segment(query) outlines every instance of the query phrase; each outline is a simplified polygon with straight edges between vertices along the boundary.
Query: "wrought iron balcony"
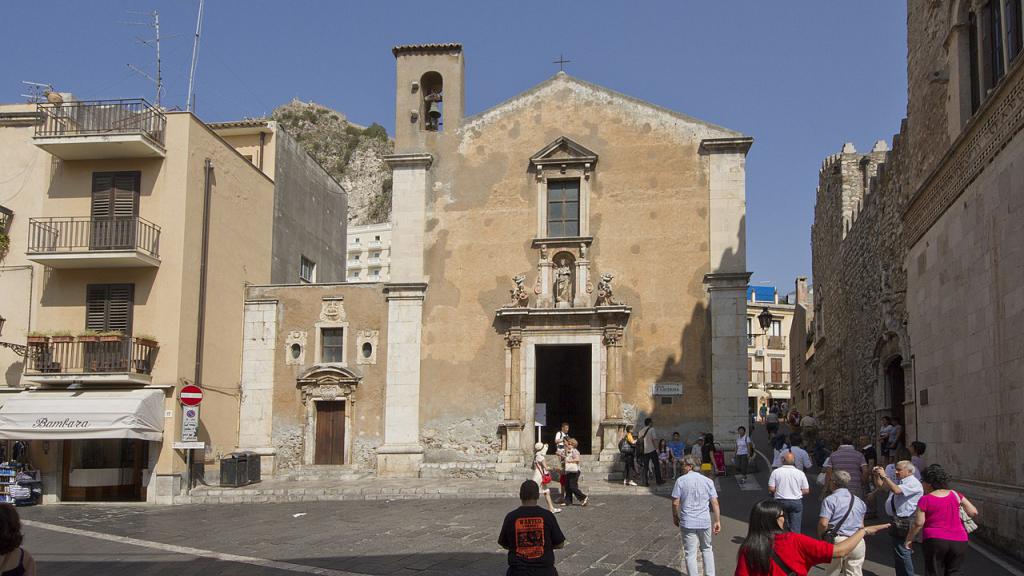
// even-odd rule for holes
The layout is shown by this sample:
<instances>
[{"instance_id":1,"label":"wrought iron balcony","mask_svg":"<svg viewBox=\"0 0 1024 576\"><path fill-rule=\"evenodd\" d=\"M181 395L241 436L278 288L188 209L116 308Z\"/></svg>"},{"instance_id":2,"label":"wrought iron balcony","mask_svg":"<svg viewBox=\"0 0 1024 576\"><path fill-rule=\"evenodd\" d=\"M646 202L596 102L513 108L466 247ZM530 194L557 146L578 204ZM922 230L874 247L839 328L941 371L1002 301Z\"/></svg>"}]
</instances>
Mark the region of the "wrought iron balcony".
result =
<instances>
[{"instance_id":1,"label":"wrought iron balcony","mask_svg":"<svg viewBox=\"0 0 1024 576\"><path fill-rule=\"evenodd\" d=\"M52 217L48 218L31 218L29 222L28 259L52 268L101 268L158 267L160 263L159 254L160 227L140 217L101 219L82 217Z\"/></svg>"},{"instance_id":2,"label":"wrought iron balcony","mask_svg":"<svg viewBox=\"0 0 1024 576\"><path fill-rule=\"evenodd\" d=\"M149 383L159 346L155 342L122 335L105 336L52 337L34 341L30 338L29 347L33 353L26 356L25 379L43 383L65 383L77 381L100 383Z\"/></svg>"},{"instance_id":3,"label":"wrought iron balcony","mask_svg":"<svg viewBox=\"0 0 1024 576\"><path fill-rule=\"evenodd\" d=\"M75 101L57 103L42 103L37 106L41 121L36 125L34 137L36 145L65 160L118 158L163 157L165 152L166 115L143 99Z\"/></svg>"}]
</instances>

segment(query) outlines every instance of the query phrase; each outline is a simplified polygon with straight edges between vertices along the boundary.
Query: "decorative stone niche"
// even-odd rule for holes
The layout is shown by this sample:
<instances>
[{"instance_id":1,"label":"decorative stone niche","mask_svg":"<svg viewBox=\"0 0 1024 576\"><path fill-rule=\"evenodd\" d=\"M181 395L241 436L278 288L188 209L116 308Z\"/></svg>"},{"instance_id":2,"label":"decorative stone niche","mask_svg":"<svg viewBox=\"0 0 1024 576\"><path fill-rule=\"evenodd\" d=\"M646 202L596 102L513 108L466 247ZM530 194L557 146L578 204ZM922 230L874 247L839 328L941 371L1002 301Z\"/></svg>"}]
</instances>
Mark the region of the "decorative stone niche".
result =
<instances>
[{"instance_id":1,"label":"decorative stone niche","mask_svg":"<svg viewBox=\"0 0 1024 576\"><path fill-rule=\"evenodd\" d=\"M360 365L373 365L377 363L377 353L379 337L379 330L364 329L357 332L356 339L356 363Z\"/></svg>"}]
</instances>

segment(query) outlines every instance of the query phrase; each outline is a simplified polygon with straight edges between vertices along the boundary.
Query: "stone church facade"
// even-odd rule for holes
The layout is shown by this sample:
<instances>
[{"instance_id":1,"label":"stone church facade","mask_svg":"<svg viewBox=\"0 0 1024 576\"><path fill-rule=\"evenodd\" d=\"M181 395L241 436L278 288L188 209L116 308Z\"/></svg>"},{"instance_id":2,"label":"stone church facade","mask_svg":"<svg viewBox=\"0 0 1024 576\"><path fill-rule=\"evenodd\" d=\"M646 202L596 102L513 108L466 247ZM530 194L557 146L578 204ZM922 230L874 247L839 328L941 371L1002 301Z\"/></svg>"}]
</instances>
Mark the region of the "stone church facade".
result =
<instances>
[{"instance_id":1,"label":"stone church facade","mask_svg":"<svg viewBox=\"0 0 1024 576\"><path fill-rule=\"evenodd\" d=\"M382 284L249 287L240 447L264 452L278 470L329 463L321 444L342 446L330 462L371 470L382 476L422 475L431 467L453 462L483 463L499 472L522 468L536 440L535 422L542 421L541 438L550 444L559 423L565 420L592 460L614 461L623 427L651 416L660 430L688 435L711 431L728 446L736 427L746 422L746 358L745 160L752 138L561 74L476 116L464 116L464 66L461 45L397 46L395 153L386 159L394 173L390 280ZM341 422L342 441L322 423Z\"/></svg>"},{"instance_id":2,"label":"stone church facade","mask_svg":"<svg viewBox=\"0 0 1024 576\"><path fill-rule=\"evenodd\" d=\"M805 367L805 386L823 390L828 424L835 431L876 431L879 415L903 412L908 439L927 442L927 461L943 465L980 510L981 535L1020 557L1024 506L1024 446L1014 438L1024 418L1024 225L1019 215L1024 205L1024 69L1021 3L1010 0L909 0L908 5L908 113L891 153L863 155L850 152L828 159L823 167L813 234L815 293L815 348Z\"/></svg>"}]
</instances>

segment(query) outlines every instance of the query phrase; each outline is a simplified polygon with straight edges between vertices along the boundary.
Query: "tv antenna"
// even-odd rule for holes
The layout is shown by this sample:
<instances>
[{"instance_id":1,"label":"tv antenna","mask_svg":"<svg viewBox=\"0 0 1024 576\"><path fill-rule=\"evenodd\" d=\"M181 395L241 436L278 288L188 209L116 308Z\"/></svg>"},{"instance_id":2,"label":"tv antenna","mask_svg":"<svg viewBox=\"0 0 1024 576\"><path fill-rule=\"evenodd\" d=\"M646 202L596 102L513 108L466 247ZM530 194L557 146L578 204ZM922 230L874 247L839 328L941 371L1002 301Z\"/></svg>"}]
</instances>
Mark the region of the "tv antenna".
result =
<instances>
[{"instance_id":1,"label":"tv antenna","mask_svg":"<svg viewBox=\"0 0 1024 576\"><path fill-rule=\"evenodd\" d=\"M21 96L27 99L27 103L41 103L47 101L47 95L53 92L53 86L50 84L22 80L22 84L26 86L27 93L22 93Z\"/></svg>"},{"instance_id":2,"label":"tv antenna","mask_svg":"<svg viewBox=\"0 0 1024 576\"><path fill-rule=\"evenodd\" d=\"M156 87L155 105L160 109L162 96L164 91L161 62L161 50L160 46L161 40L159 12L155 10L151 12L136 11L128 10L130 14L149 15L152 21L148 22L120 22L121 24L145 26L151 27L154 31L154 37L152 40L135 37L136 41L151 48L155 49L156 64L155 73L155 77L136 66L130 63L127 65L129 69L153 82Z\"/></svg>"},{"instance_id":3,"label":"tv antenna","mask_svg":"<svg viewBox=\"0 0 1024 576\"><path fill-rule=\"evenodd\" d=\"M200 0L195 34L190 68L186 110L190 112L194 112L195 101L194 86L194 80L197 61L200 38L204 4L204 0Z\"/></svg>"}]
</instances>

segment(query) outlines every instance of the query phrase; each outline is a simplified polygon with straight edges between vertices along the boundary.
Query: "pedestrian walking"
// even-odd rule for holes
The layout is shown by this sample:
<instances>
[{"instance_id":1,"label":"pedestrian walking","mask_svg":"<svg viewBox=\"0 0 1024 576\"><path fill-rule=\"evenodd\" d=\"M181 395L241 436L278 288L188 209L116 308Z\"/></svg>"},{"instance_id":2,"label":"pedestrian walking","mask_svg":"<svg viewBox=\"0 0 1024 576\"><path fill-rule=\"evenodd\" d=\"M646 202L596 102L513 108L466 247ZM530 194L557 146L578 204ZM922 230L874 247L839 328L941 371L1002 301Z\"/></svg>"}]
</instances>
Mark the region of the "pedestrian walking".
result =
<instances>
[{"instance_id":1,"label":"pedestrian walking","mask_svg":"<svg viewBox=\"0 0 1024 576\"><path fill-rule=\"evenodd\" d=\"M633 425L627 425L622 439L620 440L619 447L625 467L623 485L637 486L634 479L636 475L636 468L635 464L636 460L637 444L632 432L633 430Z\"/></svg>"},{"instance_id":2,"label":"pedestrian walking","mask_svg":"<svg viewBox=\"0 0 1024 576\"><path fill-rule=\"evenodd\" d=\"M685 456L682 460L682 473L674 485L672 495L673 522L681 531L684 561L688 576L698 576L697 559L698 550L702 560L704 576L715 576L714 556L712 546L712 536L718 534L721 529L718 495L713 481L698 472L700 462L694 456Z\"/></svg>"},{"instance_id":3,"label":"pedestrian walking","mask_svg":"<svg viewBox=\"0 0 1024 576\"><path fill-rule=\"evenodd\" d=\"M768 409L767 404L761 404L759 408L759 422L765 422L768 413Z\"/></svg>"},{"instance_id":4,"label":"pedestrian walking","mask_svg":"<svg viewBox=\"0 0 1024 576\"><path fill-rule=\"evenodd\" d=\"M644 426L639 433L639 439L642 443L643 449L643 458L641 464L642 469L641 474L641 485L645 486L649 486L649 468L653 467L656 483L659 485L665 484L658 465L657 446L657 433L653 425L653 420L647 417L644 422Z\"/></svg>"},{"instance_id":5,"label":"pedestrian walking","mask_svg":"<svg viewBox=\"0 0 1024 576\"><path fill-rule=\"evenodd\" d=\"M558 513L562 511L560 508L556 508L551 498L549 486L552 480L551 475L547 468L546 463L547 444L539 442L535 444L535 454L533 464L533 481L539 486L540 494L542 494L547 502L548 508L552 513Z\"/></svg>"},{"instance_id":6,"label":"pedestrian walking","mask_svg":"<svg viewBox=\"0 0 1024 576\"><path fill-rule=\"evenodd\" d=\"M747 478L748 468L750 456L753 452L753 445L747 432L745 427L741 426L737 429L737 445L736 452L737 474L740 475L739 482L745 482Z\"/></svg>"},{"instance_id":7,"label":"pedestrian walking","mask_svg":"<svg viewBox=\"0 0 1024 576\"><path fill-rule=\"evenodd\" d=\"M556 432L555 437L555 445L556 451L560 450L565 451L565 442L569 437L569 424L566 422L562 422L559 431Z\"/></svg>"},{"instance_id":8,"label":"pedestrian walking","mask_svg":"<svg viewBox=\"0 0 1024 576\"><path fill-rule=\"evenodd\" d=\"M926 576L958 576L962 574L961 568L968 549L968 534L961 516L961 510L973 519L978 513L976 507L965 497L949 488L950 476L940 465L930 465L922 472L923 484L926 493L918 502L915 518L904 544L905 548L911 549L914 538L919 532L922 534Z\"/></svg>"},{"instance_id":9,"label":"pedestrian walking","mask_svg":"<svg viewBox=\"0 0 1024 576\"><path fill-rule=\"evenodd\" d=\"M792 452L788 452L783 455L782 466L774 470L769 477L768 487L769 491L785 512L786 529L796 532L802 532L803 497L809 493L810 489L806 474L794 466L796 458Z\"/></svg>"},{"instance_id":10,"label":"pedestrian walking","mask_svg":"<svg viewBox=\"0 0 1024 576\"><path fill-rule=\"evenodd\" d=\"M864 482L869 479L870 473L867 463L862 453L855 448L852 440L848 437L844 437L841 441L839 447L825 461L823 467L827 487L832 476L837 471L845 471L853 480L847 483L849 491L859 498L863 498L864 493L862 487Z\"/></svg>"},{"instance_id":11,"label":"pedestrian walking","mask_svg":"<svg viewBox=\"0 0 1024 576\"><path fill-rule=\"evenodd\" d=\"M772 406L769 410L765 420L766 424L766 429L770 437L775 435L779 429L779 422L780 422L778 409L776 406Z\"/></svg>"},{"instance_id":12,"label":"pedestrian walking","mask_svg":"<svg viewBox=\"0 0 1024 576\"><path fill-rule=\"evenodd\" d=\"M918 479L921 480L923 472L927 467L927 464L924 456L927 446L924 442L918 441L910 442L909 449L911 455L910 460L918 472Z\"/></svg>"},{"instance_id":13,"label":"pedestrian walking","mask_svg":"<svg viewBox=\"0 0 1024 576\"><path fill-rule=\"evenodd\" d=\"M800 419L799 424L801 430L812 430L816 429L818 425L817 420L814 416L812 411Z\"/></svg>"},{"instance_id":14,"label":"pedestrian walking","mask_svg":"<svg viewBox=\"0 0 1024 576\"><path fill-rule=\"evenodd\" d=\"M786 445L777 454L773 466L775 469L783 465L782 457L787 453L791 453L794 455L795 467L800 470L805 472L810 469L813 465L812 459L806 450L800 446L803 438L797 434L791 434Z\"/></svg>"},{"instance_id":15,"label":"pedestrian walking","mask_svg":"<svg viewBox=\"0 0 1024 576\"><path fill-rule=\"evenodd\" d=\"M890 493L886 501L885 510L892 518L891 542L893 551L896 576L914 576L912 549L906 548L905 543L915 515L918 502L924 493L922 483L914 477L915 469L909 460L900 460L894 466L898 482L885 475L885 470L880 467L874 468L875 482L876 486L887 489Z\"/></svg>"},{"instance_id":16,"label":"pedestrian walking","mask_svg":"<svg viewBox=\"0 0 1024 576\"><path fill-rule=\"evenodd\" d=\"M586 506L588 502L588 497L579 489L579 479L581 471L580 465L581 457L578 448L578 441L574 438L567 438L566 443L565 474L567 478L565 498L565 503L567 506L572 505L574 495L579 500L581 506Z\"/></svg>"},{"instance_id":17,"label":"pedestrian walking","mask_svg":"<svg viewBox=\"0 0 1024 576\"><path fill-rule=\"evenodd\" d=\"M812 566L829 562L834 558L848 555L864 538L887 528L888 524L861 528L840 543L832 544L797 533L787 532L783 528L786 512L777 500L765 500L756 504L751 512L748 527L748 533L740 548L735 576L785 575L806 576Z\"/></svg>"},{"instance_id":18,"label":"pedestrian walking","mask_svg":"<svg viewBox=\"0 0 1024 576\"><path fill-rule=\"evenodd\" d=\"M521 506L505 516L497 543L508 551L506 576L558 576L555 566L554 550L564 548L566 541L556 519L552 513L538 506L539 487L533 480L525 480L520 487Z\"/></svg>"},{"instance_id":19,"label":"pedestrian walking","mask_svg":"<svg viewBox=\"0 0 1024 576\"><path fill-rule=\"evenodd\" d=\"M0 576L37 576L36 563L32 555L21 547L23 539L19 514L13 505L5 503L0 505Z\"/></svg>"},{"instance_id":20,"label":"pedestrian walking","mask_svg":"<svg viewBox=\"0 0 1024 576\"><path fill-rule=\"evenodd\" d=\"M853 479L846 470L835 470L829 477L829 489L831 494L822 501L817 530L819 539L838 544L851 537L863 527L867 507L863 500L855 495L850 489L854 484L859 484L859 478ZM846 556L834 557L826 570L826 576L862 576L865 557L866 545L862 540Z\"/></svg>"}]
</instances>

